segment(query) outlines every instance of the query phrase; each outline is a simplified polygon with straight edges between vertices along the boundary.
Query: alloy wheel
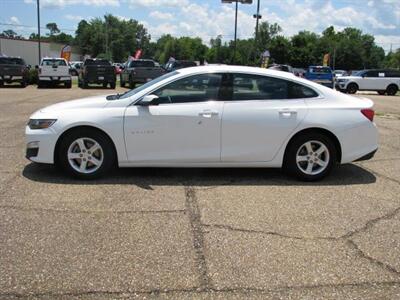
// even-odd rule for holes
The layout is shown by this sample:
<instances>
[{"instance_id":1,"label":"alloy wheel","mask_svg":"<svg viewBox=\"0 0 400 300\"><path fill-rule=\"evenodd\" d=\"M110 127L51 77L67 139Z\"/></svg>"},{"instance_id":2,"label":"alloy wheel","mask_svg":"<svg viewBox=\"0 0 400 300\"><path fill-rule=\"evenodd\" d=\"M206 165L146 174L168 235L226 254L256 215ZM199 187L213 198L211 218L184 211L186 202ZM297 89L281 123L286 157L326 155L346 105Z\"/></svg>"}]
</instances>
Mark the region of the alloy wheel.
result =
<instances>
[{"instance_id":1,"label":"alloy wheel","mask_svg":"<svg viewBox=\"0 0 400 300\"><path fill-rule=\"evenodd\" d=\"M307 142L300 146L297 152L296 157L296 162L297 166L304 174L311 175L315 175L319 174L325 170L328 166L330 158L328 147L320 141L313 140Z\"/></svg>"},{"instance_id":2,"label":"alloy wheel","mask_svg":"<svg viewBox=\"0 0 400 300\"><path fill-rule=\"evenodd\" d=\"M102 148L100 144L93 139L87 137L79 138L72 142L68 149L67 156L68 154L68 161L71 167L76 171L80 173L87 174L92 173L98 170L102 166L104 158L104 153Z\"/></svg>"}]
</instances>

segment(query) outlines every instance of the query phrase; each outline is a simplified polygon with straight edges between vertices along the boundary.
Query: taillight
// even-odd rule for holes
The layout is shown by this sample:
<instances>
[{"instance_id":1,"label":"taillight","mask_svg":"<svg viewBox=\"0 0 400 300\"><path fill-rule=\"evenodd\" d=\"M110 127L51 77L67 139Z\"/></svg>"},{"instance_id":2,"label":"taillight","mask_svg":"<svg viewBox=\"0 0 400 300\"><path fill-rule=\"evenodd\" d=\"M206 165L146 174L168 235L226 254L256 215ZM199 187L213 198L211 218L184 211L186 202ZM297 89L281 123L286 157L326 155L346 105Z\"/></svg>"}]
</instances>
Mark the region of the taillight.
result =
<instances>
[{"instance_id":1,"label":"taillight","mask_svg":"<svg viewBox=\"0 0 400 300\"><path fill-rule=\"evenodd\" d=\"M362 114L372 122L373 122L374 114L375 114L374 110L370 109L362 109L361 112Z\"/></svg>"}]
</instances>

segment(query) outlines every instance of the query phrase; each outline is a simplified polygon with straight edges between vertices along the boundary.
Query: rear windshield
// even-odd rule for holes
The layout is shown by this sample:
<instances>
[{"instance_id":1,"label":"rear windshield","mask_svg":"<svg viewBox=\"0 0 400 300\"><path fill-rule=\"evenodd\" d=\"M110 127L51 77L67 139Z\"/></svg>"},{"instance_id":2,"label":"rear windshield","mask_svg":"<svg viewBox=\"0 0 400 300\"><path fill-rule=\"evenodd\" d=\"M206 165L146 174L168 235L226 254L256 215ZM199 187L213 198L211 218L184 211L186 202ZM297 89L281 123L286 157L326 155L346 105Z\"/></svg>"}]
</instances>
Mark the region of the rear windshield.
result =
<instances>
[{"instance_id":1,"label":"rear windshield","mask_svg":"<svg viewBox=\"0 0 400 300\"><path fill-rule=\"evenodd\" d=\"M23 59L19 58L12 58L4 57L0 57L0 64L4 64L17 65L25 65L25 63Z\"/></svg>"},{"instance_id":2,"label":"rear windshield","mask_svg":"<svg viewBox=\"0 0 400 300\"><path fill-rule=\"evenodd\" d=\"M111 63L107 60L102 60L98 59L100 60L86 60L84 64L87 65L96 65L111 66Z\"/></svg>"},{"instance_id":3,"label":"rear windshield","mask_svg":"<svg viewBox=\"0 0 400 300\"><path fill-rule=\"evenodd\" d=\"M134 60L132 61L131 61L129 66L132 68L133 67L154 67L155 65L153 61L146 61Z\"/></svg>"},{"instance_id":4,"label":"rear windshield","mask_svg":"<svg viewBox=\"0 0 400 300\"><path fill-rule=\"evenodd\" d=\"M330 74L331 73L331 69L326 67L310 67L309 70L310 73L326 74Z\"/></svg>"},{"instance_id":5,"label":"rear windshield","mask_svg":"<svg viewBox=\"0 0 400 300\"><path fill-rule=\"evenodd\" d=\"M65 61L63 60L51 59L47 59L42 61L42 65L47 66L54 66L52 65L59 66L65 66L67 65Z\"/></svg>"}]
</instances>

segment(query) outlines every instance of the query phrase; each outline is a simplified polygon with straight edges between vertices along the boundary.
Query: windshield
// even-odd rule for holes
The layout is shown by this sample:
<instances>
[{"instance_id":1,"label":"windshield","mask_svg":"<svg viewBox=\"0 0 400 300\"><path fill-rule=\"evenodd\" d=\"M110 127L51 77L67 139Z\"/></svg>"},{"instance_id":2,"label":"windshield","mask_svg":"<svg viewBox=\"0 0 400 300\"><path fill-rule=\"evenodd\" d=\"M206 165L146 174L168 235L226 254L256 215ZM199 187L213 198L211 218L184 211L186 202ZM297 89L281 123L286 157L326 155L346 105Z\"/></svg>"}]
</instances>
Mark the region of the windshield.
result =
<instances>
[{"instance_id":1,"label":"windshield","mask_svg":"<svg viewBox=\"0 0 400 300\"><path fill-rule=\"evenodd\" d=\"M331 69L326 67L310 67L309 71L310 73L327 74L331 73Z\"/></svg>"},{"instance_id":2,"label":"windshield","mask_svg":"<svg viewBox=\"0 0 400 300\"><path fill-rule=\"evenodd\" d=\"M0 64L4 64L17 65L23 65L25 64L23 60L19 58L11 58L1 57L0 60Z\"/></svg>"},{"instance_id":3,"label":"windshield","mask_svg":"<svg viewBox=\"0 0 400 300\"><path fill-rule=\"evenodd\" d=\"M65 61L64 60L54 59L46 59L42 61L42 65L45 66L65 66L67 65Z\"/></svg>"},{"instance_id":4,"label":"windshield","mask_svg":"<svg viewBox=\"0 0 400 300\"><path fill-rule=\"evenodd\" d=\"M363 71L352 72L351 75L353 76L357 76L361 77L366 71L362 70Z\"/></svg>"},{"instance_id":5,"label":"windshield","mask_svg":"<svg viewBox=\"0 0 400 300\"><path fill-rule=\"evenodd\" d=\"M109 66L111 65L109 61L107 60L103 60L99 59L93 60L87 59L89 60L86 60L84 64L87 65L96 65Z\"/></svg>"},{"instance_id":6,"label":"windshield","mask_svg":"<svg viewBox=\"0 0 400 300\"><path fill-rule=\"evenodd\" d=\"M176 75L180 73L176 71L173 72L169 73L168 73L154 79L142 85L119 96L118 99L122 99L130 97L135 94L163 80Z\"/></svg>"}]
</instances>

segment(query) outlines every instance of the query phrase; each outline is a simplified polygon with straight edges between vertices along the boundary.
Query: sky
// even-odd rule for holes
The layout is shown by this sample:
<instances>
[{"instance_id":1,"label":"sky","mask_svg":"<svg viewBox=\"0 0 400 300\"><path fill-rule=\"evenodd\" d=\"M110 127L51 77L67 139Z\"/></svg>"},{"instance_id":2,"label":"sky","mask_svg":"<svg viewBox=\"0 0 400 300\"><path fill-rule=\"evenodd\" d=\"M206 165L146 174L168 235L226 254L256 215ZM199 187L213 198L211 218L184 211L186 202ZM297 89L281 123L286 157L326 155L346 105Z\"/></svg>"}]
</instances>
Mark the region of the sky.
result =
<instances>
[{"instance_id":1,"label":"sky","mask_svg":"<svg viewBox=\"0 0 400 300\"><path fill-rule=\"evenodd\" d=\"M184 36L201 37L206 44L211 38L222 35L225 40L233 39L235 4L222 4L220 0L40 0L41 6L41 26L45 27L47 23L53 22L57 23L60 29L66 33L73 34L80 20L101 17L106 14L110 13L122 19L134 18L145 25L153 39L157 39L163 34L171 34L175 36ZM262 21L277 22L283 29L282 35L291 36L301 30L307 30L319 33L332 24L338 30L351 26L355 27L375 36L377 44L387 51L391 48L395 49L400 48L400 0L260 0ZM0 0L0 31L11 29L24 36L28 36L37 30L36 0ZM257 0L253 0L253 4L239 4L238 21L238 38L250 38L254 32L255 22L253 15L256 11L256 4Z\"/></svg>"}]
</instances>

